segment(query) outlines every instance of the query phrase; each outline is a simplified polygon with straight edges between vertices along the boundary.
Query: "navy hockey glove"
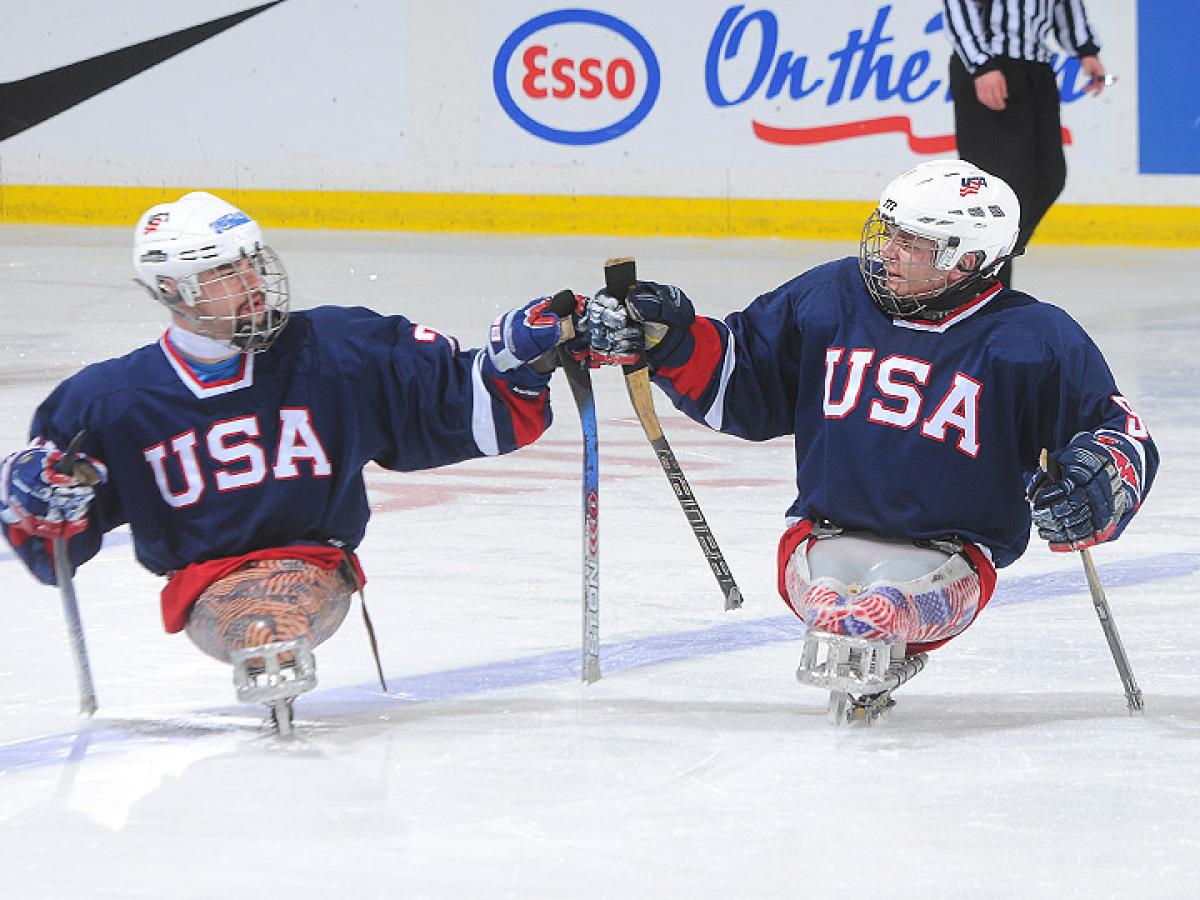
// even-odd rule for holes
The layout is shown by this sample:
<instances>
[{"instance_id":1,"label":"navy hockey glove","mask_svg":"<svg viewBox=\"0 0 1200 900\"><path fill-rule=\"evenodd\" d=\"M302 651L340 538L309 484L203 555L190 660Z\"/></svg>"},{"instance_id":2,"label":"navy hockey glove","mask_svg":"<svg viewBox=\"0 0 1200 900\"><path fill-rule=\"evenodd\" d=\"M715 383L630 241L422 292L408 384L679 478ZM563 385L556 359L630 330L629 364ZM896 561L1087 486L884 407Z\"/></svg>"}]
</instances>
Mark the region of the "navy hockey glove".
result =
<instances>
[{"instance_id":1,"label":"navy hockey glove","mask_svg":"<svg viewBox=\"0 0 1200 900\"><path fill-rule=\"evenodd\" d=\"M600 290L588 305L587 320L592 360L595 365L614 364L628 365L637 362L644 352L648 360L656 366L669 359L687 335L695 318L694 306L684 292L677 287L644 281L636 281L625 299L612 297L606 290Z\"/></svg>"},{"instance_id":2,"label":"navy hockey glove","mask_svg":"<svg viewBox=\"0 0 1200 900\"><path fill-rule=\"evenodd\" d=\"M542 297L500 316L491 326L484 365L520 392L540 393L547 385L553 368L552 355L559 342L572 336L574 330L569 325L584 308L585 299L565 289L552 297Z\"/></svg>"},{"instance_id":3,"label":"navy hockey glove","mask_svg":"<svg viewBox=\"0 0 1200 900\"><path fill-rule=\"evenodd\" d=\"M601 291L588 303L584 323L588 339L590 364L594 367L605 365L629 365L637 362L643 354L646 340L644 329L630 319L628 310L623 300L611 296L605 291Z\"/></svg>"},{"instance_id":4,"label":"navy hockey glove","mask_svg":"<svg viewBox=\"0 0 1200 900\"><path fill-rule=\"evenodd\" d=\"M89 457L76 457L73 476L56 470L64 456L52 442L42 442L14 454L4 460L0 480L0 516L5 522L28 535L48 539L68 538L88 528L88 509L94 496L93 485L107 482L107 471L104 465ZM86 478L77 477L82 470L88 473Z\"/></svg>"},{"instance_id":5,"label":"navy hockey glove","mask_svg":"<svg viewBox=\"0 0 1200 900\"><path fill-rule=\"evenodd\" d=\"M1082 432L1074 437L1067 447L1050 455L1059 470L1055 478L1040 470L1030 481L1027 492L1033 505L1033 519L1040 537L1048 541L1053 552L1081 549L1112 539L1119 535L1140 503L1143 483L1143 463L1141 455L1131 439L1120 432L1103 429L1096 432Z\"/></svg>"}]
</instances>

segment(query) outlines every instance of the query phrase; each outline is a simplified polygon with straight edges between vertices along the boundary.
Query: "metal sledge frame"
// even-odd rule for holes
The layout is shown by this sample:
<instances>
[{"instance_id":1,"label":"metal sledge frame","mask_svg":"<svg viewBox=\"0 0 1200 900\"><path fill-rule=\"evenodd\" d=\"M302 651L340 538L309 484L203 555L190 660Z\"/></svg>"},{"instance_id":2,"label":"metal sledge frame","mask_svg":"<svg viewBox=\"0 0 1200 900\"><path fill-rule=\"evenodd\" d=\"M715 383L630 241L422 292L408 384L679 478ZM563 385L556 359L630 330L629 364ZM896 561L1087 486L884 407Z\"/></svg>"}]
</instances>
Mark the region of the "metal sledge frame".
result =
<instances>
[{"instance_id":1,"label":"metal sledge frame","mask_svg":"<svg viewBox=\"0 0 1200 900\"><path fill-rule=\"evenodd\" d=\"M927 654L905 655L906 645L902 642L891 643L809 630L806 634L796 678L801 683L829 690L828 716L834 725L863 718L870 725L877 716L891 706L890 693L922 670L927 660Z\"/></svg>"},{"instance_id":2,"label":"metal sledge frame","mask_svg":"<svg viewBox=\"0 0 1200 900\"><path fill-rule=\"evenodd\" d=\"M280 735L290 735L292 731L292 707L296 697L316 687L317 683L315 659L313 655L311 642L305 635L292 640L275 642L232 651L230 657L233 667L233 679L238 700L245 703L262 702L270 708L275 727ZM291 659L281 660L282 655L291 653ZM262 661L252 665L253 659Z\"/></svg>"}]
</instances>

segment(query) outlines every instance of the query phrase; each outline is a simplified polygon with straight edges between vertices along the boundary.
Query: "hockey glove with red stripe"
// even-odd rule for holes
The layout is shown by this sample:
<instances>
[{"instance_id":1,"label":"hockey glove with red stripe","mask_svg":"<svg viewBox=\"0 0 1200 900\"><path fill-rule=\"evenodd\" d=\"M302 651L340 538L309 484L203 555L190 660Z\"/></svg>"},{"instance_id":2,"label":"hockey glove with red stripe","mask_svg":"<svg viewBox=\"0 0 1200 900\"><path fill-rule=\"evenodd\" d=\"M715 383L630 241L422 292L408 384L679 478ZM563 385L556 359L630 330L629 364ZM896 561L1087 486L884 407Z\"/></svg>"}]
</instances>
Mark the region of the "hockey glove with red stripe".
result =
<instances>
[{"instance_id":1,"label":"hockey glove with red stripe","mask_svg":"<svg viewBox=\"0 0 1200 900\"><path fill-rule=\"evenodd\" d=\"M1084 548L1116 538L1126 525L1141 501L1144 463L1139 449L1131 438L1117 431L1102 429L1095 432L1082 432L1074 437L1067 447L1049 455L1059 469L1057 479L1040 470L1030 481L1027 492L1033 506L1033 519L1040 537L1048 541L1051 550L1060 552Z\"/></svg>"},{"instance_id":2,"label":"hockey glove with red stripe","mask_svg":"<svg viewBox=\"0 0 1200 900\"><path fill-rule=\"evenodd\" d=\"M73 468L77 472L81 466L89 467L89 483L73 475L55 470L64 456L52 442L41 442L7 457L0 470L0 518L26 535L48 539L68 538L88 528L88 509L94 496L93 485L107 482L107 469L102 463L87 457L76 457Z\"/></svg>"},{"instance_id":3,"label":"hockey glove with red stripe","mask_svg":"<svg viewBox=\"0 0 1200 900\"><path fill-rule=\"evenodd\" d=\"M617 364L626 365L637 362L644 352L648 360L656 367L668 360L687 335L695 317L693 305L685 293L676 286L638 280L632 287L626 299L614 298L605 290L599 291L588 306L587 322L593 365Z\"/></svg>"},{"instance_id":4,"label":"hockey glove with red stripe","mask_svg":"<svg viewBox=\"0 0 1200 900\"><path fill-rule=\"evenodd\" d=\"M564 322L575 318L584 308L585 298L565 290L552 297L542 297L502 315L491 325L484 363L484 370L505 380L519 393L539 394L548 384L553 367L549 358L561 340L569 336L569 330L562 327Z\"/></svg>"}]
</instances>

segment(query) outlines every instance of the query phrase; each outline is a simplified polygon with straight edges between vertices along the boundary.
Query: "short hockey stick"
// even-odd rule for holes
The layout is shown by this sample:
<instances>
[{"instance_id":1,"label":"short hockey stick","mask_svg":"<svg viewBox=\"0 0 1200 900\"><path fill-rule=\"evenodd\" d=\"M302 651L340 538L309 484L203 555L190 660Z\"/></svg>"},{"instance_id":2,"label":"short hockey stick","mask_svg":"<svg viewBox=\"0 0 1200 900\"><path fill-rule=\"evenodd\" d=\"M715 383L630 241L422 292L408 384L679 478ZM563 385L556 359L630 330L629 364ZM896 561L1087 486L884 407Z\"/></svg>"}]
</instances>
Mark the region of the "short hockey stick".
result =
<instances>
[{"instance_id":1,"label":"short hockey stick","mask_svg":"<svg viewBox=\"0 0 1200 900\"><path fill-rule=\"evenodd\" d=\"M364 586L360 584L358 588L361 612L369 643L382 691L387 695L389 691L381 661L376 634L371 617L365 602L365 595Z\"/></svg>"},{"instance_id":2,"label":"short hockey stick","mask_svg":"<svg viewBox=\"0 0 1200 900\"><path fill-rule=\"evenodd\" d=\"M553 356L566 375L580 418L583 442L582 487L582 613L581 680L585 683L593 683L601 678L599 655L599 624L598 501L599 481L598 434L594 397L589 369L578 362L561 345ZM562 291L552 299L549 309L563 320L560 326L560 344L572 338L574 333L571 317L577 300L571 291ZM548 370L549 360L541 359L533 364L535 369Z\"/></svg>"},{"instance_id":3,"label":"short hockey stick","mask_svg":"<svg viewBox=\"0 0 1200 900\"><path fill-rule=\"evenodd\" d=\"M73 582L73 572L66 538L54 538L52 548L55 576L59 589L75 664L80 700L80 712L92 716L98 707L83 629ZM70 476L80 483L90 485L98 483L99 476L94 467L78 459L79 451L85 433L81 430L71 441L55 468L57 472Z\"/></svg>"},{"instance_id":4,"label":"short hockey stick","mask_svg":"<svg viewBox=\"0 0 1200 900\"><path fill-rule=\"evenodd\" d=\"M1141 689L1136 682L1125 650L1119 635L1089 549L1081 547L1080 552L1093 603L1122 681L1130 715L1144 710L1144 702Z\"/></svg>"},{"instance_id":5,"label":"short hockey stick","mask_svg":"<svg viewBox=\"0 0 1200 900\"><path fill-rule=\"evenodd\" d=\"M743 598L726 561L692 491L664 434L654 407L647 364L644 357L635 364L623 366L628 393L645 435L655 452L684 512L685 516L718 583L724 597L724 607L727 611L742 607ZM636 279L636 262L630 257L608 259L605 264L606 289L610 296L624 300Z\"/></svg>"},{"instance_id":6,"label":"short hockey stick","mask_svg":"<svg viewBox=\"0 0 1200 900\"><path fill-rule=\"evenodd\" d=\"M1141 689L1136 682L1127 656L1089 549L1082 546L1079 551L1092 600L1123 685L1130 715L1144 710L1144 702ZM1061 467L1043 450L1041 460L1043 468L1051 479L1061 479Z\"/></svg>"}]
</instances>

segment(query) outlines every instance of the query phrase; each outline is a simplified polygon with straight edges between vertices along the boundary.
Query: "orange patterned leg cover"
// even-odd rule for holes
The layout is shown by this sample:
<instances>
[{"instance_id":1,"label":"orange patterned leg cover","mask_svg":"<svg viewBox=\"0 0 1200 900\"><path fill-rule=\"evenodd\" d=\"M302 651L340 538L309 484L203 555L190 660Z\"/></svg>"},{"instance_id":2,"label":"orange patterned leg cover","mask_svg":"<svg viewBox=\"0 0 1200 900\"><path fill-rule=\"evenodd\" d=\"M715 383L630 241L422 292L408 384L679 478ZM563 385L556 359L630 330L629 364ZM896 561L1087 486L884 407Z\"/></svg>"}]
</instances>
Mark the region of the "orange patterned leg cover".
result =
<instances>
[{"instance_id":1,"label":"orange patterned leg cover","mask_svg":"<svg viewBox=\"0 0 1200 900\"><path fill-rule=\"evenodd\" d=\"M340 569L327 570L299 559L251 561L209 586L196 601L185 624L188 636L204 653L228 663L233 650L306 636L314 647L331 637L345 618L355 586Z\"/></svg>"}]
</instances>

